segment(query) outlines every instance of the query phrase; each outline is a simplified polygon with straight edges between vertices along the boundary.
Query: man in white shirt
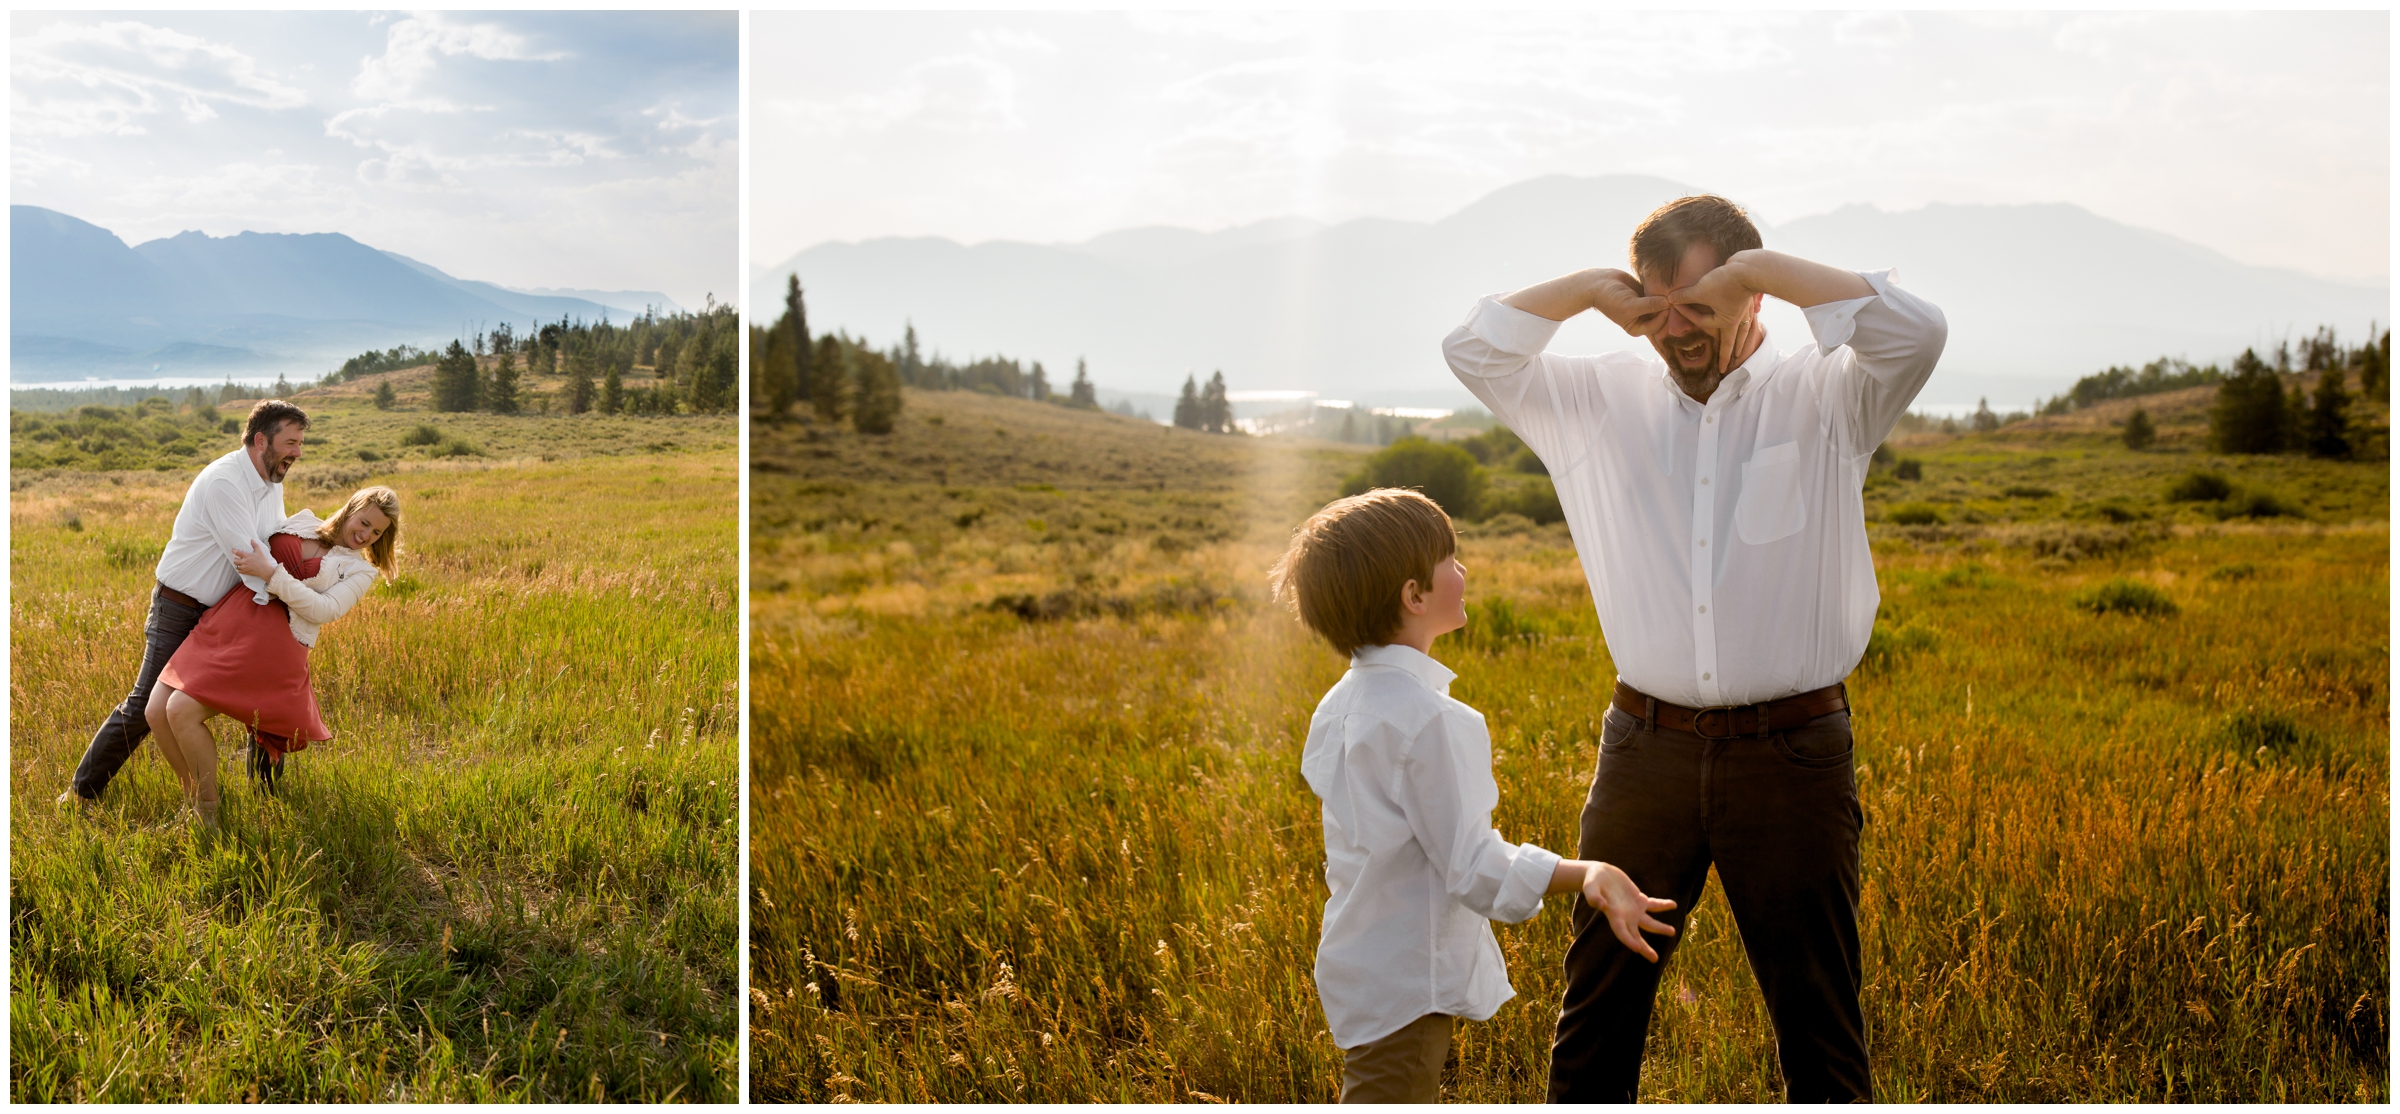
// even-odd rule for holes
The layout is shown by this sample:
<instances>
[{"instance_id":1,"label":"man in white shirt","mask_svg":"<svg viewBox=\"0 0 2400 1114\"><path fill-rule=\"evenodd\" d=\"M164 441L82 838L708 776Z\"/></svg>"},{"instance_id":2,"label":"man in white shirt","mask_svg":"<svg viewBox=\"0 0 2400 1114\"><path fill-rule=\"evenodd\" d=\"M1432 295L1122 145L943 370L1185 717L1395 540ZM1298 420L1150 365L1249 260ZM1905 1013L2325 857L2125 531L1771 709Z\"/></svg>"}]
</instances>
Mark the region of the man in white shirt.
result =
<instances>
[{"instance_id":1,"label":"man in white shirt","mask_svg":"<svg viewBox=\"0 0 2400 1114\"><path fill-rule=\"evenodd\" d=\"M1793 1101L1869 1099L1857 925L1860 826L1844 680L1864 652L1879 601L1860 497L1868 460L1930 375L1947 336L1941 311L1892 285L1890 272L1858 274L1767 251L1741 209L1719 197L1672 201L1644 221L1631 242L1635 273L1592 269L1481 301L1444 343L1452 371L1540 456L1553 476L1618 674L1581 830L1578 857L1618 864L1644 892L1674 901L1680 925L1715 866L1775 1023L1786 1086ZM1552 1101L1632 1101L1660 965L1646 961L1579 908L1551 1069ZM1595 309L1655 350L1563 358L1543 351L1563 320ZM1770 347L1755 314L1765 294L1804 308L1816 341L1787 354Z\"/></svg>"},{"instance_id":2,"label":"man in white shirt","mask_svg":"<svg viewBox=\"0 0 2400 1114\"><path fill-rule=\"evenodd\" d=\"M189 487L156 568L154 589L144 631L146 648L134 688L97 731L60 802L95 801L150 731L145 714L148 698L161 670L204 613L245 580L233 566L233 552L258 546L284 518L282 480L301 456L309 419L299 408L281 400L264 400L252 408L241 447L206 465Z\"/></svg>"}]
</instances>

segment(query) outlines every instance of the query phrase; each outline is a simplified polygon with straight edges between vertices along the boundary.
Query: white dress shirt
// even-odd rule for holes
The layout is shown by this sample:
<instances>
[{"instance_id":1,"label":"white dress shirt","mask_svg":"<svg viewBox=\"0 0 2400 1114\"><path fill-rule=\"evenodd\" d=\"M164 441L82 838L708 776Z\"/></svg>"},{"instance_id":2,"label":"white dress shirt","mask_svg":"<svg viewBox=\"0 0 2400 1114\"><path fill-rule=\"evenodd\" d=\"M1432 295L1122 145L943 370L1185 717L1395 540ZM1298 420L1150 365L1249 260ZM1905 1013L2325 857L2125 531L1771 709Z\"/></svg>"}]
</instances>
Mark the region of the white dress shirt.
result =
<instances>
[{"instance_id":1,"label":"white dress shirt","mask_svg":"<svg viewBox=\"0 0 2400 1114\"><path fill-rule=\"evenodd\" d=\"M1492 828L1491 813L1499 798L1484 718L1446 693L1454 673L1411 647L1392 645L1363 648L1316 708L1302 759L1302 773L1322 803L1329 895L1314 974L1335 1045L1354 1049L1434 1012L1483 1021L1514 995L1489 921L1520 922L1537 913L1560 857L1533 844L1511 845Z\"/></svg>"},{"instance_id":2,"label":"white dress shirt","mask_svg":"<svg viewBox=\"0 0 2400 1114\"><path fill-rule=\"evenodd\" d=\"M1870 458L1932 372L1946 340L1946 320L1937 308L1893 286L1888 271L1862 274L1876 294L1806 309L1816 344L1783 355L1767 340L1701 405L1678 388L1650 350L1565 358L1542 351L1561 324L1486 297L1445 341L1445 356L1458 378L1531 447L1550 470L1620 679L1646 694L1687 707L1752 704L1830 685L1849 675L1867 646L1880 597L1864 527L1861 490Z\"/></svg>"},{"instance_id":3,"label":"white dress shirt","mask_svg":"<svg viewBox=\"0 0 2400 1114\"><path fill-rule=\"evenodd\" d=\"M340 617L367 593L381 573L363 553L345 546L332 546L321 556L318 574L305 580L295 578L279 561L272 577L266 582L268 591L286 603L293 635L298 642L313 649L320 627ZM273 532L313 538L323 521L305 508L282 522Z\"/></svg>"},{"instance_id":4,"label":"white dress shirt","mask_svg":"<svg viewBox=\"0 0 2400 1114\"><path fill-rule=\"evenodd\" d=\"M265 603L264 581L240 576L232 565L232 551L263 542L284 519L282 484L265 482L246 452L236 449L205 466L188 489L156 568L156 579L165 586L193 597L204 607L214 606L237 582L247 582Z\"/></svg>"}]
</instances>

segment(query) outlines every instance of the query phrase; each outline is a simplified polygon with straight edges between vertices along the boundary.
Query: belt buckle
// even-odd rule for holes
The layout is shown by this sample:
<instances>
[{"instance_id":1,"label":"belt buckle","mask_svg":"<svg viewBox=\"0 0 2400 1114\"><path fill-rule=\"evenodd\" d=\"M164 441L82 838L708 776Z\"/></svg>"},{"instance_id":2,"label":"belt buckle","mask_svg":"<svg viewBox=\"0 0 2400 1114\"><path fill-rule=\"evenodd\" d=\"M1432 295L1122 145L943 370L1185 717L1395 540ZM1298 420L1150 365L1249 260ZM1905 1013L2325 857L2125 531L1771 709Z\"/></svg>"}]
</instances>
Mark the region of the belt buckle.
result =
<instances>
[{"instance_id":1,"label":"belt buckle","mask_svg":"<svg viewBox=\"0 0 2400 1114\"><path fill-rule=\"evenodd\" d=\"M1707 741L1722 741L1740 737L1731 724L1731 713L1744 706L1725 705L1707 707L1694 710L1692 722L1693 734ZM1709 713L1721 713L1727 716L1729 733L1724 736L1710 736L1702 728L1702 718Z\"/></svg>"}]
</instances>

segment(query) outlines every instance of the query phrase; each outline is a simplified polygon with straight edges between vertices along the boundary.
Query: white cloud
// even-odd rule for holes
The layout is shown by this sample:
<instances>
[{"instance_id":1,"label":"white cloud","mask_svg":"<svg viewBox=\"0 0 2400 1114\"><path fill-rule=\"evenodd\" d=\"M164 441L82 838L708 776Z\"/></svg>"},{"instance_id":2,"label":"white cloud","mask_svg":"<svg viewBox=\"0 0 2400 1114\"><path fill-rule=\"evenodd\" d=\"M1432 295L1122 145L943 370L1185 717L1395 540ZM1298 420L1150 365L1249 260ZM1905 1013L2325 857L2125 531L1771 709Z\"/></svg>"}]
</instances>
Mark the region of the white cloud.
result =
<instances>
[{"instance_id":1,"label":"white cloud","mask_svg":"<svg viewBox=\"0 0 2400 1114\"><path fill-rule=\"evenodd\" d=\"M308 103L304 92L265 73L254 58L238 49L185 33L134 21L81 23L60 20L11 42L12 127L22 136L146 135L145 118L164 112L170 100L188 123L216 119L218 103L270 110L294 109Z\"/></svg>"},{"instance_id":2,"label":"white cloud","mask_svg":"<svg viewBox=\"0 0 2400 1114\"><path fill-rule=\"evenodd\" d=\"M465 56L489 60L551 61L567 57L561 52L535 52L524 37L492 23L455 23L450 16L422 12L390 25L383 56L362 58L359 72L351 82L352 93L367 100L406 101L439 66L438 56Z\"/></svg>"},{"instance_id":3,"label":"white cloud","mask_svg":"<svg viewBox=\"0 0 2400 1114\"><path fill-rule=\"evenodd\" d=\"M1891 49L1905 46L1911 38L1911 28L1907 17L1902 13L1890 11L1853 12L1839 20L1833 28L1833 40L1840 45L1857 45Z\"/></svg>"},{"instance_id":4,"label":"white cloud","mask_svg":"<svg viewBox=\"0 0 2400 1114\"><path fill-rule=\"evenodd\" d=\"M953 133L1021 130L1025 125L1016 108L1017 77L1013 69L997 60L973 55L952 55L924 60L906 68L898 86L879 92L854 94L831 100L785 100L769 105L802 135L829 136L910 128Z\"/></svg>"}]
</instances>

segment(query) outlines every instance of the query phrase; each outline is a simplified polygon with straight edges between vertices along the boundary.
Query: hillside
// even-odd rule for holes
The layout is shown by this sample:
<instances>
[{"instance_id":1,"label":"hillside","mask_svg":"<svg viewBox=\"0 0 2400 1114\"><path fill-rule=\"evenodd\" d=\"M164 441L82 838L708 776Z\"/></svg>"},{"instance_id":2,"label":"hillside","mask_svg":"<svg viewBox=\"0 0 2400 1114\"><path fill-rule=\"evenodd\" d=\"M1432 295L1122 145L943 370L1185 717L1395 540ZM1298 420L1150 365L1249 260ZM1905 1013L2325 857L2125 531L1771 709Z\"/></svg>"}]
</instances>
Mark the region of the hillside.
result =
<instances>
[{"instance_id":1,"label":"hillside","mask_svg":"<svg viewBox=\"0 0 2400 1114\"><path fill-rule=\"evenodd\" d=\"M213 375L221 371L315 376L358 350L453 336L513 322L523 328L566 318L630 320L658 295L577 291L573 297L528 294L450 276L435 267L371 247L338 233L210 236L193 230L129 247L112 232L63 213L23 205L11 206L11 377L14 382L51 382L93 377Z\"/></svg>"}]
</instances>

